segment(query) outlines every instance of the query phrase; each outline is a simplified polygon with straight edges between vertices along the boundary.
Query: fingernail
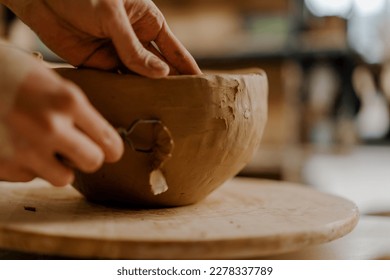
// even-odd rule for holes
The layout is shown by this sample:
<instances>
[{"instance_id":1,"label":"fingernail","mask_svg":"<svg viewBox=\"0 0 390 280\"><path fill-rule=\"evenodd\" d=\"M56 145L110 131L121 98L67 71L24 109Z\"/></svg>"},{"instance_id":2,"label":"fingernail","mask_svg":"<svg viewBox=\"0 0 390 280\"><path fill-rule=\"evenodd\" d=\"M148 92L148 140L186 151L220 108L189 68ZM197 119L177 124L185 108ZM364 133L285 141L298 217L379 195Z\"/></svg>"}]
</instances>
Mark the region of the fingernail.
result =
<instances>
[{"instance_id":1,"label":"fingernail","mask_svg":"<svg viewBox=\"0 0 390 280\"><path fill-rule=\"evenodd\" d=\"M148 61L148 66L154 69L155 70L159 70L159 71L163 70L167 72L169 72L169 69L168 65L163 62L163 61L158 58L154 56L152 56Z\"/></svg>"},{"instance_id":2,"label":"fingernail","mask_svg":"<svg viewBox=\"0 0 390 280\"><path fill-rule=\"evenodd\" d=\"M106 153L106 159L104 159L108 162L114 162L120 159L123 153L124 147L122 139L118 134L118 132L110 127L104 133L102 139L102 144L104 145Z\"/></svg>"}]
</instances>

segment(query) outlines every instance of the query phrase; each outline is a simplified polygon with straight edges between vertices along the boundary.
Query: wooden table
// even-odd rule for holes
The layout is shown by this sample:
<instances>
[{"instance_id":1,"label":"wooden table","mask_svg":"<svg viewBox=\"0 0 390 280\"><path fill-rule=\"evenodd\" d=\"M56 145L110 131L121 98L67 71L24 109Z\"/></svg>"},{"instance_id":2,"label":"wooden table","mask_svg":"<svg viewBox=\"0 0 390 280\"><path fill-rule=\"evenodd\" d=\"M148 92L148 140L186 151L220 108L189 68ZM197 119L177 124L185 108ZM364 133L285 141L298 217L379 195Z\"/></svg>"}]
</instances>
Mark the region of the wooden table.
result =
<instances>
[{"instance_id":1,"label":"wooden table","mask_svg":"<svg viewBox=\"0 0 390 280\"><path fill-rule=\"evenodd\" d=\"M269 256L268 259L295 260L365 260L390 259L390 217L370 216L362 216L356 228L349 234L341 238L325 244L310 246L298 251L284 254Z\"/></svg>"},{"instance_id":2,"label":"wooden table","mask_svg":"<svg viewBox=\"0 0 390 280\"><path fill-rule=\"evenodd\" d=\"M294 252L283 254L258 257L262 259L281 260L365 260L390 259L390 219L385 217L362 216L356 228L349 234L337 240L325 244L310 246ZM23 259L39 260L62 259L70 259L62 256L32 253L26 253L18 251L1 249L0 252L0 259L18 260Z\"/></svg>"},{"instance_id":3,"label":"wooden table","mask_svg":"<svg viewBox=\"0 0 390 280\"><path fill-rule=\"evenodd\" d=\"M197 204L184 207L161 209L136 209L110 208L89 203L76 191L69 186L65 188L54 188L39 180L26 184L0 183L0 246L7 250L0 253L1 258L45 258L49 256L57 256L61 258L158 259L196 259L247 258L268 257L272 255L298 251L309 246L325 243L339 238L349 233L355 226L358 220L358 212L356 206L348 200L316 191L307 187L289 183L243 178L235 178L210 195L207 199ZM15 250L34 254L17 254Z\"/></svg>"}]
</instances>

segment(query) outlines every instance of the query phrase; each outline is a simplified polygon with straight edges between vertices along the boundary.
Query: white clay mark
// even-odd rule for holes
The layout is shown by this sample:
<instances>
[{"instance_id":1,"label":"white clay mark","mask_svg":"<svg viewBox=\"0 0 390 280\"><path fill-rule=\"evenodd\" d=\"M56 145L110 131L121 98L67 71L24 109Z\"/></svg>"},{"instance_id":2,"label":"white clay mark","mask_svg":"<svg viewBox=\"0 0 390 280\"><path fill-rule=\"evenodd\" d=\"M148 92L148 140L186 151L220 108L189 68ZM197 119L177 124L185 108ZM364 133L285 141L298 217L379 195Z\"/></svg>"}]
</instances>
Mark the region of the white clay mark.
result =
<instances>
[{"instance_id":1,"label":"white clay mark","mask_svg":"<svg viewBox=\"0 0 390 280\"><path fill-rule=\"evenodd\" d=\"M155 169L157 170L154 170L150 173L149 182L151 186L151 189L154 195L158 195L163 193L167 191L168 190L168 186L164 175L163 174L160 169Z\"/></svg>"},{"instance_id":2,"label":"white clay mark","mask_svg":"<svg viewBox=\"0 0 390 280\"><path fill-rule=\"evenodd\" d=\"M250 110L246 109L244 113L244 117L245 119L249 119L249 118L251 114L250 115Z\"/></svg>"}]
</instances>

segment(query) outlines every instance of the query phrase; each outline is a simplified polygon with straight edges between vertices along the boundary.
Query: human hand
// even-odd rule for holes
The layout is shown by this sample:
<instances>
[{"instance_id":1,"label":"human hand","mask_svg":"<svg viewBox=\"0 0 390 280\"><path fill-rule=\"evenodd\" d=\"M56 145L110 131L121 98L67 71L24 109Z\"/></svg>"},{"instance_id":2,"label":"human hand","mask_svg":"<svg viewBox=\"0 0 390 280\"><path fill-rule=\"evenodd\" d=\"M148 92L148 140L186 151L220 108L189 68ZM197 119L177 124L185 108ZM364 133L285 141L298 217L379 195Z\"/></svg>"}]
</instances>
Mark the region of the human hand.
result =
<instances>
[{"instance_id":1,"label":"human hand","mask_svg":"<svg viewBox=\"0 0 390 280\"><path fill-rule=\"evenodd\" d=\"M78 87L72 83L63 79L53 71L45 67L41 62L29 55L0 45L0 62L1 66L0 93L14 96L13 100L6 110L0 112L0 123L5 130L11 149L9 153L0 155L0 180L15 181L29 181L36 177L40 177L57 186L61 186L71 183L74 175L71 166L86 172L92 172L99 168L104 161L111 162L118 160L123 152L123 143L120 137L108 123L92 106ZM5 99L0 98L0 104Z\"/></svg>"},{"instance_id":2,"label":"human hand","mask_svg":"<svg viewBox=\"0 0 390 280\"><path fill-rule=\"evenodd\" d=\"M129 69L139 74L154 78L166 76L169 72L183 74L200 74L201 72L194 59L174 35L169 28L162 14L151 0L19 0L7 1L2 1L8 6L28 25L34 30L45 44L65 60L75 66L85 66L109 70L117 68L123 64Z\"/></svg>"}]
</instances>

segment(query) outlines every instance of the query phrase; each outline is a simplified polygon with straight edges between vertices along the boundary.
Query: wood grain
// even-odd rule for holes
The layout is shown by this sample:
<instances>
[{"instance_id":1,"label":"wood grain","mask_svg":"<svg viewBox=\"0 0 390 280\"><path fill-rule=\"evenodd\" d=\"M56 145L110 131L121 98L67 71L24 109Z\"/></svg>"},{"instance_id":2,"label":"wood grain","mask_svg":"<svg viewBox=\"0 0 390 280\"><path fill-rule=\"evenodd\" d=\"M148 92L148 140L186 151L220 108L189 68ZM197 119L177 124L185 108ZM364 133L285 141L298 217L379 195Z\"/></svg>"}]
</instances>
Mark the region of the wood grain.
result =
<instances>
[{"instance_id":1,"label":"wood grain","mask_svg":"<svg viewBox=\"0 0 390 280\"><path fill-rule=\"evenodd\" d=\"M72 187L54 188L39 180L24 184L0 183L0 247L15 250L72 257L89 258L133 259L213 259L258 257L294 251L310 245L323 243L339 238L352 230L358 221L358 210L353 203L342 198L322 193L306 187L288 183L242 178L235 178L227 183L203 201L194 205L174 208L156 209L132 209L110 208L89 203Z\"/></svg>"}]
</instances>

